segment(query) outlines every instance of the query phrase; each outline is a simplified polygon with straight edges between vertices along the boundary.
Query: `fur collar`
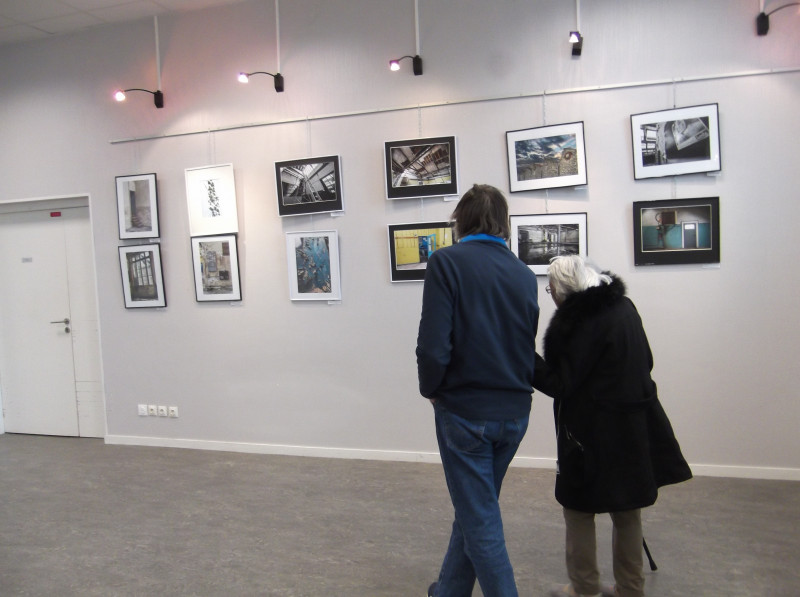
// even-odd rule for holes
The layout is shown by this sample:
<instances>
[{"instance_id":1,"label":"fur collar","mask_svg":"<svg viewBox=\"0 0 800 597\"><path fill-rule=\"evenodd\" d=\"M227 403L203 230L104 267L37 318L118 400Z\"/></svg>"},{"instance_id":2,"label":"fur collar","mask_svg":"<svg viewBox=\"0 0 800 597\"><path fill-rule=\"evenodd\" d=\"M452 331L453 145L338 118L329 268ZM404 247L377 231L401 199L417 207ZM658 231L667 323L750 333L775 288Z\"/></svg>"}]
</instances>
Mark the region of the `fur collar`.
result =
<instances>
[{"instance_id":1,"label":"fur collar","mask_svg":"<svg viewBox=\"0 0 800 597\"><path fill-rule=\"evenodd\" d=\"M544 338L545 356L555 357L565 340L584 327L587 322L602 312L617 304L625 297L626 287L623 281L615 275L609 272L602 272L612 277L611 282L570 295L556 311L551 320Z\"/></svg>"}]
</instances>

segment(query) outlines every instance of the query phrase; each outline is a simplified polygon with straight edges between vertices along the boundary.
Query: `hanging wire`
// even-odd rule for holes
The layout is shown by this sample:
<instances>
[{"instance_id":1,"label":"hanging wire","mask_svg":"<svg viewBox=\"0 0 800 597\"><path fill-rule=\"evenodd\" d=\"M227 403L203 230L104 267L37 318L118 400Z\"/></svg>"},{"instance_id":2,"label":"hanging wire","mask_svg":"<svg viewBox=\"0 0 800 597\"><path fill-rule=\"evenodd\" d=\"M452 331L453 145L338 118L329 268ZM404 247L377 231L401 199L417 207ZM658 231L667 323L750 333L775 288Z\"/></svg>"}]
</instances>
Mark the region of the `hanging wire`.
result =
<instances>
[{"instance_id":1,"label":"hanging wire","mask_svg":"<svg viewBox=\"0 0 800 597\"><path fill-rule=\"evenodd\" d=\"M208 138L207 136L208 142L207 144L209 160L209 164L216 164L216 138L214 130L209 129L207 132Z\"/></svg>"},{"instance_id":2,"label":"hanging wire","mask_svg":"<svg viewBox=\"0 0 800 597\"><path fill-rule=\"evenodd\" d=\"M306 117L306 126L307 148L307 155L312 157L312 147L310 119L309 117Z\"/></svg>"}]
</instances>

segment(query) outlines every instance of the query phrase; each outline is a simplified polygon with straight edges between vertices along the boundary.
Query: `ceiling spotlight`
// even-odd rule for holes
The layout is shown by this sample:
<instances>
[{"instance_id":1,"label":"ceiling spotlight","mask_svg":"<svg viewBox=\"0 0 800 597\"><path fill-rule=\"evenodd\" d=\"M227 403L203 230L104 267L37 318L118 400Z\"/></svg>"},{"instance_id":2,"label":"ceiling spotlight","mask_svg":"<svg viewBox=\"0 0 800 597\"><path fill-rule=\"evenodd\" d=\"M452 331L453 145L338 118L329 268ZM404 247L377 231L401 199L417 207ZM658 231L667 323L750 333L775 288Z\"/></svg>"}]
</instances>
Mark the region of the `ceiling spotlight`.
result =
<instances>
[{"instance_id":1,"label":"ceiling spotlight","mask_svg":"<svg viewBox=\"0 0 800 597\"><path fill-rule=\"evenodd\" d=\"M276 92L284 92L284 77L279 73L274 74L263 71L255 71L250 73L240 72L238 75L238 81L242 83L248 83L250 76L258 74L264 74L273 77L274 81L274 87Z\"/></svg>"},{"instance_id":2,"label":"ceiling spotlight","mask_svg":"<svg viewBox=\"0 0 800 597\"><path fill-rule=\"evenodd\" d=\"M132 89L116 90L113 95L114 99L119 102L125 101L127 92L136 91L140 91L152 94L154 97L154 104L156 108L163 108L164 104L164 99L163 92L160 90L152 91L139 88L130 88Z\"/></svg>"},{"instance_id":3,"label":"ceiling spotlight","mask_svg":"<svg viewBox=\"0 0 800 597\"><path fill-rule=\"evenodd\" d=\"M572 56L580 56L582 52L583 38L579 31L571 31L569 35L569 41L572 45Z\"/></svg>"},{"instance_id":4,"label":"ceiling spotlight","mask_svg":"<svg viewBox=\"0 0 800 597\"><path fill-rule=\"evenodd\" d=\"M778 11L791 6L800 5L800 2L791 2L778 7L768 13L762 12L757 15L756 24L757 35L764 36L768 33L770 25L769 16Z\"/></svg>"},{"instance_id":5,"label":"ceiling spotlight","mask_svg":"<svg viewBox=\"0 0 800 597\"><path fill-rule=\"evenodd\" d=\"M412 67L414 75L418 76L423 74L422 60L419 55L411 56L407 55L401 57L397 59L393 59L389 61L390 70L395 71L400 70L400 61L404 59L412 59Z\"/></svg>"}]
</instances>

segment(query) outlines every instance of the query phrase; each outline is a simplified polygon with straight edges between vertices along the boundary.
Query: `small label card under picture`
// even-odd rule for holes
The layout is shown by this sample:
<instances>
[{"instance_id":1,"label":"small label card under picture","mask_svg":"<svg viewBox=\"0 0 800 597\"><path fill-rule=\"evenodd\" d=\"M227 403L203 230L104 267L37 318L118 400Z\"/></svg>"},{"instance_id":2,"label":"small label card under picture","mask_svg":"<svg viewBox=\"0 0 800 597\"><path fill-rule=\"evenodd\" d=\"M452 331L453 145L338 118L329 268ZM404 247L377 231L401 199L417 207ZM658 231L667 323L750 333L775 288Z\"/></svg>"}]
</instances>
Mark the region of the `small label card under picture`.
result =
<instances>
[{"instance_id":1,"label":"small label card under picture","mask_svg":"<svg viewBox=\"0 0 800 597\"><path fill-rule=\"evenodd\" d=\"M189 220L190 236L202 236L238 232L238 221L235 190L233 164L228 164L186 169L185 172L187 201Z\"/></svg>"}]
</instances>

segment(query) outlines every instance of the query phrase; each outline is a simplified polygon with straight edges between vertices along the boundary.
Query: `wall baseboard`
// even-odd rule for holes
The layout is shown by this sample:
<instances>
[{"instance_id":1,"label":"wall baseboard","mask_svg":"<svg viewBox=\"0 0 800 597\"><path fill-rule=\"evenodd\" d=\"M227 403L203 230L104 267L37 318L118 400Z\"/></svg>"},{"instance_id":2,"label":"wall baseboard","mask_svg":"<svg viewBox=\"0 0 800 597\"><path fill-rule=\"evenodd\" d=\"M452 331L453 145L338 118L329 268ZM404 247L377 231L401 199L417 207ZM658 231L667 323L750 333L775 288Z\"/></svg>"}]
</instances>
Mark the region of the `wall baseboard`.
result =
<instances>
[{"instance_id":1,"label":"wall baseboard","mask_svg":"<svg viewBox=\"0 0 800 597\"><path fill-rule=\"evenodd\" d=\"M116 435L106 435L105 444L190 449L258 454L387 461L441 464L438 452L419 452L336 448L236 442ZM723 477L772 480L800 481L800 469L792 468L691 464L694 476ZM555 469L555 459L517 456L512 463L511 467L528 468Z\"/></svg>"}]
</instances>

